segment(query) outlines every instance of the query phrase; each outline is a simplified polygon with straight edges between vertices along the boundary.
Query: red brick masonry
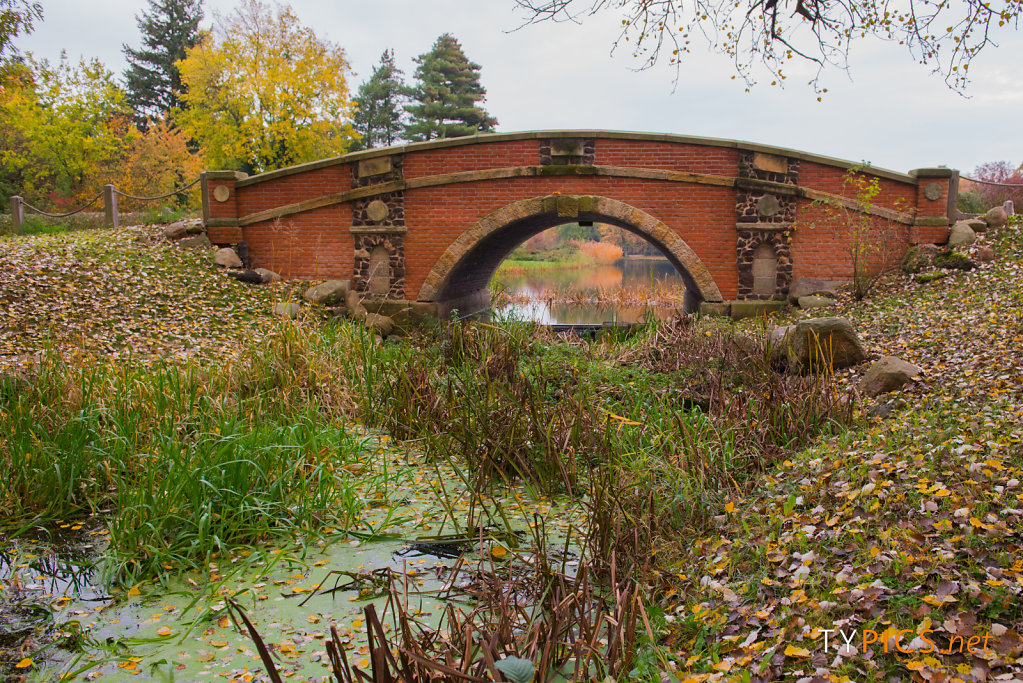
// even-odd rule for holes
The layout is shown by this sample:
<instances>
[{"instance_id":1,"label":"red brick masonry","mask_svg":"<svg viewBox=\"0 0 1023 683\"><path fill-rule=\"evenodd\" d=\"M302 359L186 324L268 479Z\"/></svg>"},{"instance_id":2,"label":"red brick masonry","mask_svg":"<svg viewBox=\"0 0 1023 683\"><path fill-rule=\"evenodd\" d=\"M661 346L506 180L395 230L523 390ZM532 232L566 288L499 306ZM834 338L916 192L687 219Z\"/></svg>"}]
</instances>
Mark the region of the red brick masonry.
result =
<instances>
[{"instance_id":1,"label":"red brick masonry","mask_svg":"<svg viewBox=\"0 0 1023 683\"><path fill-rule=\"evenodd\" d=\"M500 261L528 236L563 222L587 221L612 223L639 233L657 245L685 274L694 296L691 302L783 298L794 276L844 281L852 276L848 233L827 217L822 201L845 207L854 223L866 217L875 239L891 246L885 260L893 264L910 243L946 241L958 187L958 172L946 168L922 169L904 174L806 153L743 142L669 135L591 131L544 131L484 135L370 150L254 176L224 171L206 172L203 179L203 209L211 240L221 245L247 241L253 266L271 268L285 277L306 279L351 278L356 288L381 297L443 303L480 295ZM761 244L769 244L778 263L775 292L753 291L752 260ZM878 184L879 191L868 207L858 202L848 176L851 171ZM386 269L387 286L368 286L370 261ZM372 261L371 249L387 250Z\"/></svg>"}]
</instances>

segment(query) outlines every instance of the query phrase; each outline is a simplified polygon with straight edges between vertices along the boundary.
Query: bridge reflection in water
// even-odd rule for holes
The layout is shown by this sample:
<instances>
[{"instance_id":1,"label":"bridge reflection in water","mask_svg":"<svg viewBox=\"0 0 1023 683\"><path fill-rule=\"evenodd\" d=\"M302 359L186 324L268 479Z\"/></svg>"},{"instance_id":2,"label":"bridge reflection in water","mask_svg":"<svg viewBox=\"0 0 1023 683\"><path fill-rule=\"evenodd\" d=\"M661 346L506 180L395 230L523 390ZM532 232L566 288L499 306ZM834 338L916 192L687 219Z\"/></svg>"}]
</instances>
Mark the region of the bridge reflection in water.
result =
<instances>
[{"instance_id":1,"label":"bridge reflection in water","mask_svg":"<svg viewBox=\"0 0 1023 683\"><path fill-rule=\"evenodd\" d=\"M510 300L495 311L496 317L511 317L548 324L599 324L607 322L630 323L643 321L648 314L666 318L682 306L683 279L667 258L624 258L611 265L537 267L498 272L491 284L492 291L503 291L503 300Z\"/></svg>"}]
</instances>

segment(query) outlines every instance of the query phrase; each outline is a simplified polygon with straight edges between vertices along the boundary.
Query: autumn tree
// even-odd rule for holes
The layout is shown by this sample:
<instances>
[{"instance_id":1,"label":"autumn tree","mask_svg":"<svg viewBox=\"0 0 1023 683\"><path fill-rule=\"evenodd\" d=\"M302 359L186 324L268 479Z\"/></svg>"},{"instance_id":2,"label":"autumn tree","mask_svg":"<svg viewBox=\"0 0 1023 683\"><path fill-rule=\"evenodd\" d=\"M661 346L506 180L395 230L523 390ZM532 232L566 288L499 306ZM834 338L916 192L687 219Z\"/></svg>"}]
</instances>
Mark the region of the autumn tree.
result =
<instances>
[{"instance_id":1,"label":"autumn tree","mask_svg":"<svg viewBox=\"0 0 1023 683\"><path fill-rule=\"evenodd\" d=\"M198 45L188 50L186 58L178 63L184 89L181 98L186 107L175 119L188 136L198 142L208 163L213 167L260 172L343 153L353 143L354 131L350 122L354 109L347 82L351 70L343 49L317 36L312 29L301 25L292 9L280 5L272 7L255 0L246 0L228 17L217 16L213 32Z\"/></svg>"},{"instance_id":2,"label":"autumn tree","mask_svg":"<svg viewBox=\"0 0 1023 683\"><path fill-rule=\"evenodd\" d=\"M404 107L411 93L411 89L404 83L403 72L394 63L394 50L385 50L378 65L369 79L361 85L355 99L356 107L353 124L355 130L361 137L355 148L360 149L393 145L401 138L405 128L407 116Z\"/></svg>"},{"instance_id":3,"label":"autumn tree","mask_svg":"<svg viewBox=\"0 0 1023 683\"><path fill-rule=\"evenodd\" d=\"M696 43L706 43L712 50L731 56L738 74L752 85L757 64L765 66L774 85L787 79L786 66L797 60L817 66L817 76L809 82L815 86L824 68L829 65L847 69L849 50L854 41L871 37L904 45L912 57L941 74L950 87L959 91L967 85L970 62L984 49L993 45L999 30L1016 30L1023 5L1017 0L963 0L896 3L878 0L514 0L524 10L526 23L569 21L577 23L595 15L616 14L622 28L613 47L624 46L647 67L664 58L677 68Z\"/></svg>"},{"instance_id":4,"label":"autumn tree","mask_svg":"<svg viewBox=\"0 0 1023 683\"><path fill-rule=\"evenodd\" d=\"M63 56L58 64L28 59L20 69L5 74L5 81L0 91L0 177L6 194L18 194L35 201L48 200L54 206L70 205L95 195L104 183L111 181L134 130L129 121L129 109L112 73L97 60L73 63Z\"/></svg>"},{"instance_id":5,"label":"autumn tree","mask_svg":"<svg viewBox=\"0 0 1023 683\"><path fill-rule=\"evenodd\" d=\"M12 40L22 34L31 33L35 22L42 19L42 8L40 3L26 0L0 0L0 61L7 61L13 51Z\"/></svg>"},{"instance_id":6,"label":"autumn tree","mask_svg":"<svg viewBox=\"0 0 1023 683\"><path fill-rule=\"evenodd\" d=\"M171 193L194 181L204 169L205 165L203 158L189 148L188 140L182 130L166 119L152 120L144 132L133 132L119 164L120 174L112 176L119 190L138 196L156 196ZM197 207L200 198L198 185L189 192L180 194L166 200L168 204ZM121 201L125 208L136 209L150 208L153 204L136 202L124 197Z\"/></svg>"},{"instance_id":7,"label":"autumn tree","mask_svg":"<svg viewBox=\"0 0 1023 683\"><path fill-rule=\"evenodd\" d=\"M415 74L416 83L413 90L415 103L406 107L413 119L406 131L406 138L417 141L462 136L493 131L498 122L479 105L485 100L486 92L480 82L481 67L467 58L459 42L450 34L445 33L438 38L430 51L416 58L417 68Z\"/></svg>"},{"instance_id":8,"label":"autumn tree","mask_svg":"<svg viewBox=\"0 0 1023 683\"><path fill-rule=\"evenodd\" d=\"M974 170L973 177L980 181L975 183L971 191L977 194L984 209L1003 204L1007 200L1013 201L1019 211L1023 206L1023 167L1019 167L1006 161L984 163Z\"/></svg>"},{"instance_id":9,"label":"autumn tree","mask_svg":"<svg viewBox=\"0 0 1023 683\"><path fill-rule=\"evenodd\" d=\"M202 0L149 0L149 8L136 17L141 34L142 46L136 49L123 44L122 49L128 63L124 76L127 93L127 101L134 111L137 123L144 127L148 119L162 119L174 108L180 106L177 93L181 91L181 79L176 63L185 58L188 49L197 45L200 39L199 25L203 15Z\"/></svg>"}]
</instances>

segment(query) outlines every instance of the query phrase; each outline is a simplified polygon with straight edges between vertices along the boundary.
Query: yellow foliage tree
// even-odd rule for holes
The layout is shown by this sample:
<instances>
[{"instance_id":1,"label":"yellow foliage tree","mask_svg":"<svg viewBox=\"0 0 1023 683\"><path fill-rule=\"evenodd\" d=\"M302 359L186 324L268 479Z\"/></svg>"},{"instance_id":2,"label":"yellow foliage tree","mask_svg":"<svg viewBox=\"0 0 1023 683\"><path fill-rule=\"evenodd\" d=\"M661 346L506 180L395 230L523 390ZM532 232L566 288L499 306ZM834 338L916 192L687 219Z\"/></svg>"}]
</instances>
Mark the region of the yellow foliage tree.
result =
<instances>
[{"instance_id":1,"label":"yellow foliage tree","mask_svg":"<svg viewBox=\"0 0 1023 683\"><path fill-rule=\"evenodd\" d=\"M177 63L185 90L180 97L187 107L176 113L176 120L188 137L197 141L211 167L261 172L345 152L356 137L351 121L354 111L347 80L351 72L343 49L316 36L313 30L302 25L289 7L278 5L272 7L256 0L246 0L227 18L218 16L214 31Z\"/></svg>"}]
</instances>

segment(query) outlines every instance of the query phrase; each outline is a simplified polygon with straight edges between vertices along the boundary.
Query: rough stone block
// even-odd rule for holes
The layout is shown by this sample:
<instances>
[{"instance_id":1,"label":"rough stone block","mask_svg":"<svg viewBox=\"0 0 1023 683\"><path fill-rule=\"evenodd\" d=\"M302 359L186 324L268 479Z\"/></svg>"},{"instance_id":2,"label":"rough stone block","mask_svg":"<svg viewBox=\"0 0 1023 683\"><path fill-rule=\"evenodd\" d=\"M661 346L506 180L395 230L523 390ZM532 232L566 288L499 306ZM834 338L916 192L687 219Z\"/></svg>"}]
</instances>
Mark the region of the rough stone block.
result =
<instances>
[{"instance_id":1,"label":"rough stone block","mask_svg":"<svg viewBox=\"0 0 1023 683\"><path fill-rule=\"evenodd\" d=\"M738 300L731 302L730 308L730 314L733 319L737 320L760 316L765 316L769 313L781 310L786 306L787 302L778 300L769 300L765 301L753 300Z\"/></svg>"},{"instance_id":2,"label":"rough stone block","mask_svg":"<svg viewBox=\"0 0 1023 683\"><path fill-rule=\"evenodd\" d=\"M358 163L358 174L360 178L384 174L392 171L392 162L391 157L378 157L376 158L363 160Z\"/></svg>"}]
</instances>

